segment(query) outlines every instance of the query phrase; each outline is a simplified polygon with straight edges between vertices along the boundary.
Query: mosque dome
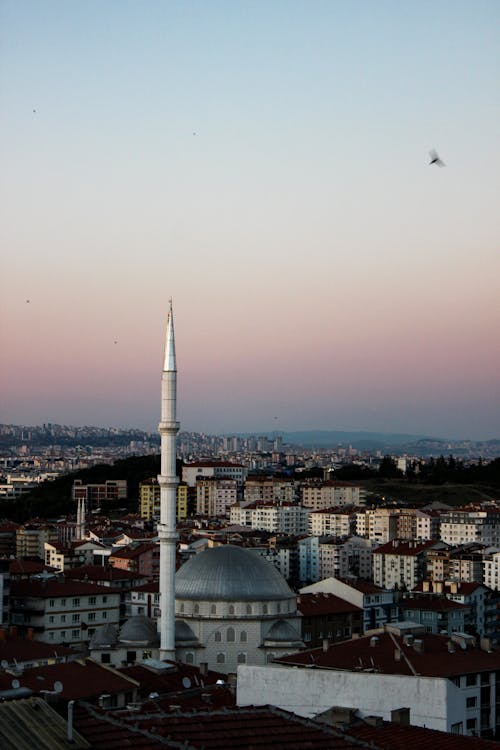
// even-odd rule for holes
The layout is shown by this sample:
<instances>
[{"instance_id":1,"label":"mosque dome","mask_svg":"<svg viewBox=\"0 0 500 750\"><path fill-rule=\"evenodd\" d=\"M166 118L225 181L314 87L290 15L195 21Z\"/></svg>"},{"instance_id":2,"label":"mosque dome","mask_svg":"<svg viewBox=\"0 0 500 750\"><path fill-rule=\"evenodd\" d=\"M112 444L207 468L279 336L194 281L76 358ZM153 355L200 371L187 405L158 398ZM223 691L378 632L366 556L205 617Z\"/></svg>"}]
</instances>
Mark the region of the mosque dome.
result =
<instances>
[{"instance_id":1,"label":"mosque dome","mask_svg":"<svg viewBox=\"0 0 500 750\"><path fill-rule=\"evenodd\" d=\"M133 643L153 645L158 645L159 641L159 636L156 623L152 620L144 615L138 615L130 618L124 623L120 631L119 639L120 643Z\"/></svg>"},{"instance_id":2,"label":"mosque dome","mask_svg":"<svg viewBox=\"0 0 500 750\"><path fill-rule=\"evenodd\" d=\"M106 624L97 628L93 634L90 641L90 649L99 648L110 648L116 645L118 638L118 634L117 627L112 624Z\"/></svg>"},{"instance_id":3,"label":"mosque dome","mask_svg":"<svg viewBox=\"0 0 500 750\"><path fill-rule=\"evenodd\" d=\"M218 601L251 601L284 600L296 597L287 582L272 564L251 550L232 545L225 545L208 549L196 555L184 564L177 573L175 581L176 599L181 600Z\"/></svg>"},{"instance_id":4,"label":"mosque dome","mask_svg":"<svg viewBox=\"0 0 500 750\"><path fill-rule=\"evenodd\" d=\"M265 639L267 641L271 641L274 643L279 643L283 642L290 643L290 642L294 643L301 642L301 637L295 628L288 622L283 620L274 623L270 629Z\"/></svg>"}]
</instances>

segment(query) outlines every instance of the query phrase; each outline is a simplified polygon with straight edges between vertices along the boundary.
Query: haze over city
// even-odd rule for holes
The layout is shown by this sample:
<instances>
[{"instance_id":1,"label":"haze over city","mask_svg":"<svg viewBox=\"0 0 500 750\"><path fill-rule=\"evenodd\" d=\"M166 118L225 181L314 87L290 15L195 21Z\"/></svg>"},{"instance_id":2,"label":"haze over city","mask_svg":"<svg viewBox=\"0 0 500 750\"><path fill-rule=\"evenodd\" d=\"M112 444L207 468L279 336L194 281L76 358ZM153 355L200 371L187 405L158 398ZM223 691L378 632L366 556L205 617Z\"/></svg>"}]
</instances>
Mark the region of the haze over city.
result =
<instances>
[{"instance_id":1,"label":"haze over city","mask_svg":"<svg viewBox=\"0 0 500 750\"><path fill-rule=\"evenodd\" d=\"M178 414L183 429L211 432L316 429L392 431L478 439L499 437L500 410L498 152L498 29L500 6L494 2L250 2L4 2L0 6L2 263L0 345L2 349L0 422L22 424L98 424L157 429L166 312L173 296L179 376ZM434 148L447 166L428 164Z\"/></svg>"}]
</instances>

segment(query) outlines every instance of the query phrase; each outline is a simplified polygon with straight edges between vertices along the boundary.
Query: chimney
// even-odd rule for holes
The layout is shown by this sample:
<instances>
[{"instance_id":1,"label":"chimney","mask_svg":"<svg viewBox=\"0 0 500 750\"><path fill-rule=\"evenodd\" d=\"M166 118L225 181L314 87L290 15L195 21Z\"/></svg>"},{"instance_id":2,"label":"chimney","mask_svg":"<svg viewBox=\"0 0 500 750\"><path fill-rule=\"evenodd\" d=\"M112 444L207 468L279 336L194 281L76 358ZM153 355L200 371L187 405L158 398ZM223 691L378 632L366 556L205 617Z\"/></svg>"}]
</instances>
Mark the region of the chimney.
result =
<instances>
[{"instance_id":1,"label":"chimney","mask_svg":"<svg viewBox=\"0 0 500 750\"><path fill-rule=\"evenodd\" d=\"M424 653L424 641L421 639L415 639L413 645L415 652L422 654Z\"/></svg>"},{"instance_id":2,"label":"chimney","mask_svg":"<svg viewBox=\"0 0 500 750\"><path fill-rule=\"evenodd\" d=\"M402 726L410 726L410 707L402 707L391 711L391 722L398 724Z\"/></svg>"},{"instance_id":3,"label":"chimney","mask_svg":"<svg viewBox=\"0 0 500 750\"><path fill-rule=\"evenodd\" d=\"M480 646L481 650L491 653L492 650L490 638L482 637L480 640Z\"/></svg>"},{"instance_id":4,"label":"chimney","mask_svg":"<svg viewBox=\"0 0 500 750\"><path fill-rule=\"evenodd\" d=\"M376 647L379 645L380 639L376 636L372 636L370 639L370 647Z\"/></svg>"},{"instance_id":5,"label":"chimney","mask_svg":"<svg viewBox=\"0 0 500 750\"><path fill-rule=\"evenodd\" d=\"M397 647L394 651L394 660L398 662L401 661L401 650L398 648Z\"/></svg>"},{"instance_id":6,"label":"chimney","mask_svg":"<svg viewBox=\"0 0 500 750\"><path fill-rule=\"evenodd\" d=\"M379 716L372 715L370 716L366 716L364 717L364 721L371 726L376 727L382 727L383 725L383 717Z\"/></svg>"},{"instance_id":7,"label":"chimney","mask_svg":"<svg viewBox=\"0 0 500 750\"><path fill-rule=\"evenodd\" d=\"M322 642L323 652L328 652L329 644L329 640L326 638L324 638Z\"/></svg>"}]
</instances>

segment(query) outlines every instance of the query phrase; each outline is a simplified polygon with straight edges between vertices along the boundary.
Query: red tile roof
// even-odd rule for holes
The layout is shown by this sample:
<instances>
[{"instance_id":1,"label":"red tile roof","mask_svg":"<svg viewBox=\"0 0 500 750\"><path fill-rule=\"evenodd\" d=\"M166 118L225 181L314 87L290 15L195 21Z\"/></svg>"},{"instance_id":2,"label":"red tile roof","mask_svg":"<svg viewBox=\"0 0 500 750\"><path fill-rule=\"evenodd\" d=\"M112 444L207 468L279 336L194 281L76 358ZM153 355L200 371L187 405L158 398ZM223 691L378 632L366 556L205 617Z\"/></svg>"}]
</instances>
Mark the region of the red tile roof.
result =
<instances>
[{"instance_id":1,"label":"red tile roof","mask_svg":"<svg viewBox=\"0 0 500 750\"><path fill-rule=\"evenodd\" d=\"M444 597L426 596L419 597L404 599L400 601L400 606L403 610L405 609L422 610L440 612L455 610L462 610L466 613L469 609L469 607Z\"/></svg>"},{"instance_id":2,"label":"red tile roof","mask_svg":"<svg viewBox=\"0 0 500 750\"><path fill-rule=\"evenodd\" d=\"M173 711L156 713L114 711L110 717L90 707L79 705L75 717L75 729L90 742L95 750L121 750L126 747L147 748L146 739L162 738L171 742L170 747L184 747L188 750L280 750L304 750L308 748L320 750L355 750L366 745L353 737L348 737L338 730L270 706L227 709L219 711L184 713ZM125 727L134 732L137 743L125 744L125 737L132 743L131 736L123 734ZM107 729L104 722L108 722Z\"/></svg>"},{"instance_id":3,"label":"red tile roof","mask_svg":"<svg viewBox=\"0 0 500 750\"><path fill-rule=\"evenodd\" d=\"M453 734L416 726L404 726L388 722L384 722L379 728L367 724L349 729L348 734L369 743L381 747L386 750L498 750L498 742L486 739Z\"/></svg>"},{"instance_id":4,"label":"red tile roof","mask_svg":"<svg viewBox=\"0 0 500 750\"><path fill-rule=\"evenodd\" d=\"M437 543L433 540L423 541L409 541L391 540L391 541L376 548L373 553L374 555L385 554L401 556L415 556L435 545Z\"/></svg>"},{"instance_id":5,"label":"red tile roof","mask_svg":"<svg viewBox=\"0 0 500 750\"><path fill-rule=\"evenodd\" d=\"M297 598L297 607L301 614L305 616L315 616L333 614L356 613L362 613L363 609L358 607L335 595L330 593L302 593Z\"/></svg>"},{"instance_id":6,"label":"red tile roof","mask_svg":"<svg viewBox=\"0 0 500 750\"><path fill-rule=\"evenodd\" d=\"M414 645L405 644L402 637L388 632L376 633L375 647L371 645L372 636L331 644L326 652L320 648L301 652L275 660L280 664L285 665L304 666L314 664L316 668L342 669L352 671L375 670L385 674L414 675L411 664L418 675L433 677L447 677L500 669L500 650L489 653L477 647L462 648L456 643L451 653L448 649L449 636L427 634L417 639L423 641L423 652L419 653ZM400 650L402 656L400 660L395 659L396 648Z\"/></svg>"},{"instance_id":7,"label":"red tile roof","mask_svg":"<svg viewBox=\"0 0 500 750\"><path fill-rule=\"evenodd\" d=\"M145 576L124 569L111 566L81 566L65 572L65 578L71 580L77 580L82 581L86 580L93 581L133 581L142 578L144 580Z\"/></svg>"},{"instance_id":8,"label":"red tile roof","mask_svg":"<svg viewBox=\"0 0 500 750\"><path fill-rule=\"evenodd\" d=\"M107 666L102 666L90 659L83 661L76 661L25 670L23 674L19 679L22 687L28 687L37 693L43 690L53 691L55 681L63 684L61 696L64 700L84 700L93 701L103 694L114 694L132 691L138 687L138 683L131 678L126 676Z\"/></svg>"},{"instance_id":9,"label":"red tile roof","mask_svg":"<svg viewBox=\"0 0 500 750\"><path fill-rule=\"evenodd\" d=\"M99 594L109 595L114 593L119 594L119 589L115 589L88 582L75 581L61 582L53 580L43 581L22 580L11 583L11 596L16 597L33 597L45 599L73 596L79 596Z\"/></svg>"},{"instance_id":10,"label":"red tile roof","mask_svg":"<svg viewBox=\"0 0 500 750\"><path fill-rule=\"evenodd\" d=\"M6 660L10 664L14 663L15 659L18 663L29 662L33 662L46 659L52 659L60 657L65 658L76 658L78 652L73 649L56 644L51 644L20 637L16 635L11 635L10 630L2 630L0 637L0 661Z\"/></svg>"}]
</instances>

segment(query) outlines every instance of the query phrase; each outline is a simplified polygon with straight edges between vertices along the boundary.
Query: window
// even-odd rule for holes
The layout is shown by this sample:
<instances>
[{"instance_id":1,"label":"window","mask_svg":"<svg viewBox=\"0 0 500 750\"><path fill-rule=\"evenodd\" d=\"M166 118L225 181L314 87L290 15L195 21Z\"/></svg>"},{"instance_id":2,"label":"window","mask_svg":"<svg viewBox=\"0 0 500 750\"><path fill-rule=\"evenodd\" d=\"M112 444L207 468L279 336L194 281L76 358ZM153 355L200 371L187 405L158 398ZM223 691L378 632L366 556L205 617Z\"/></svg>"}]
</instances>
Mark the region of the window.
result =
<instances>
[{"instance_id":1,"label":"window","mask_svg":"<svg viewBox=\"0 0 500 750\"><path fill-rule=\"evenodd\" d=\"M475 674L470 674L466 675L466 685L467 687L474 686L477 684L477 675Z\"/></svg>"},{"instance_id":2,"label":"window","mask_svg":"<svg viewBox=\"0 0 500 750\"><path fill-rule=\"evenodd\" d=\"M102 602L105 603L107 603L107 599L108 599L107 595L104 595L102 598Z\"/></svg>"},{"instance_id":3,"label":"window","mask_svg":"<svg viewBox=\"0 0 500 750\"><path fill-rule=\"evenodd\" d=\"M108 653L102 653L101 656L101 663L104 664L109 664L111 661L110 654Z\"/></svg>"},{"instance_id":4,"label":"window","mask_svg":"<svg viewBox=\"0 0 500 750\"><path fill-rule=\"evenodd\" d=\"M212 614L216 614L216 605L214 604L212 604L210 608L210 613Z\"/></svg>"},{"instance_id":5,"label":"window","mask_svg":"<svg viewBox=\"0 0 500 750\"><path fill-rule=\"evenodd\" d=\"M225 654L221 652L219 652L216 657L216 662L219 664L224 664L225 662Z\"/></svg>"},{"instance_id":6,"label":"window","mask_svg":"<svg viewBox=\"0 0 500 750\"><path fill-rule=\"evenodd\" d=\"M91 621L95 621L96 617L96 613L94 612L89 612L88 615L88 620Z\"/></svg>"},{"instance_id":7,"label":"window","mask_svg":"<svg viewBox=\"0 0 500 750\"><path fill-rule=\"evenodd\" d=\"M220 631L216 631L214 635L214 641L217 642L221 642L222 638L221 637L221 633Z\"/></svg>"},{"instance_id":8,"label":"window","mask_svg":"<svg viewBox=\"0 0 500 750\"><path fill-rule=\"evenodd\" d=\"M240 642L247 642L247 635L246 631L241 631L240 636Z\"/></svg>"},{"instance_id":9,"label":"window","mask_svg":"<svg viewBox=\"0 0 500 750\"><path fill-rule=\"evenodd\" d=\"M54 619L55 619L53 615L50 615L49 618L49 623L54 623Z\"/></svg>"},{"instance_id":10,"label":"window","mask_svg":"<svg viewBox=\"0 0 500 750\"><path fill-rule=\"evenodd\" d=\"M50 599L49 602L49 607L54 607L55 605L55 601L54 599Z\"/></svg>"},{"instance_id":11,"label":"window","mask_svg":"<svg viewBox=\"0 0 500 750\"><path fill-rule=\"evenodd\" d=\"M76 623L80 622L80 614L77 613L72 615L72 623Z\"/></svg>"},{"instance_id":12,"label":"window","mask_svg":"<svg viewBox=\"0 0 500 750\"><path fill-rule=\"evenodd\" d=\"M235 614L235 610L234 605L229 605L228 611L230 615L234 615Z\"/></svg>"},{"instance_id":13,"label":"window","mask_svg":"<svg viewBox=\"0 0 500 750\"><path fill-rule=\"evenodd\" d=\"M180 606L180 612L183 613L184 613L184 603L181 603Z\"/></svg>"},{"instance_id":14,"label":"window","mask_svg":"<svg viewBox=\"0 0 500 750\"><path fill-rule=\"evenodd\" d=\"M267 604L263 604L262 610L263 614L268 614L268 606Z\"/></svg>"},{"instance_id":15,"label":"window","mask_svg":"<svg viewBox=\"0 0 500 750\"><path fill-rule=\"evenodd\" d=\"M134 663L136 660L136 651L127 651L126 654L126 659L127 663Z\"/></svg>"},{"instance_id":16,"label":"window","mask_svg":"<svg viewBox=\"0 0 500 750\"><path fill-rule=\"evenodd\" d=\"M196 604L194 606L194 614L199 614L199 606L200 605Z\"/></svg>"},{"instance_id":17,"label":"window","mask_svg":"<svg viewBox=\"0 0 500 750\"><path fill-rule=\"evenodd\" d=\"M108 612L104 611L102 613L102 618L103 620L107 619L107 613Z\"/></svg>"},{"instance_id":18,"label":"window","mask_svg":"<svg viewBox=\"0 0 500 750\"><path fill-rule=\"evenodd\" d=\"M66 606L66 598L62 598L61 601L61 606Z\"/></svg>"},{"instance_id":19,"label":"window","mask_svg":"<svg viewBox=\"0 0 500 750\"><path fill-rule=\"evenodd\" d=\"M71 634L72 639L79 639L80 635L80 631L78 630L73 630L71 631L72 635Z\"/></svg>"},{"instance_id":20,"label":"window","mask_svg":"<svg viewBox=\"0 0 500 750\"><path fill-rule=\"evenodd\" d=\"M61 623L65 623L66 621L66 615L61 615Z\"/></svg>"},{"instance_id":21,"label":"window","mask_svg":"<svg viewBox=\"0 0 500 750\"><path fill-rule=\"evenodd\" d=\"M72 601L72 605L75 606L80 606L80 599L78 598L73 598Z\"/></svg>"},{"instance_id":22,"label":"window","mask_svg":"<svg viewBox=\"0 0 500 750\"><path fill-rule=\"evenodd\" d=\"M247 604L246 607L246 613L251 615L252 613L252 606L249 604Z\"/></svg>"},{"instance_id":23,"label":"window","mask_svg":"<svg viewBox=\"0 0 500 750\"><path fill-rule=\"evenodd\" d=\"M475 732L477 725L477 720L474 718L470 719L467 719L466 724L467 733L475 733Z\"/></svg>"},{"instance_id":24,"label":"window","mask_svg":"<svg viewBox=\"0 0 500 750\"><path fill-rule=\"evenodd\" d=\"M246 653L240 652L237 656L237 663L240 664L245 664L246 662Z\"/></svg>"},{"instance_id":25,"label":"window","mask_svg":"<svg viewBox=\"0 0 500 750\"><path fill-rule=\"evenodd\" d=\"M151 649L146 649L145 651L144 649L142 656L143 660L146 659L151 659L153 654Z\"/></svg>"},{"instance_id":26,"label":"window","mask_svg":"<svg viewBox=\"0 0 500 750\"><path fill-rule=\"evenodd\" d=\"M475 708L477 705L477 699L474 695L474 697L468 697L466 700L466 704L467 708Z\"/></svg>"},{"instance_id":27,"label":"window","mask_svg":"<svg viewBox=\"0 0 500 750\"><path fill-rule=\"evenodd\" d=\"M230 627L227 630L226 638L228 642L234 642L235 640L235 633L234 629Z\"/></svg>"},{"instance_id":28,"label":"window","mask_svg":"<svg viewBox=\"0 0 500 750\"><path fill-rule=\"evenodd\" d=\"M54 639L54 633L55 632L51 631L49 633L49 639L52 640Z\"/></svg>"},{"instance_id":29,"label":"window","mask_svg":"<svg viewBox=\"0 0 500 750\"><path fill-rule=\"evenodd\" d=\"M96 603L96 597L94 596L90 596L88 600L90 606L91 605L95 605Z\"/></svg>"},{"instance_id":30,"label":"window","mask_svg":"<svg viewBox=\"0 0 500 750\"><path fill-rule=\"evenodd\" d=\"M66 631L62 630L60 634L61 640L64 640L66 637Z\"/></svg>"},{"instance_id":31,"label":"window","mask_svg":"<svg viewBox=\"0 0 500 750\"><path fill-rule=\"evenodd\" d=\"M193 652L187 652L185 656L185 662L188 664L194 664L194 656Z\"/></svg>"}]
</instances>

